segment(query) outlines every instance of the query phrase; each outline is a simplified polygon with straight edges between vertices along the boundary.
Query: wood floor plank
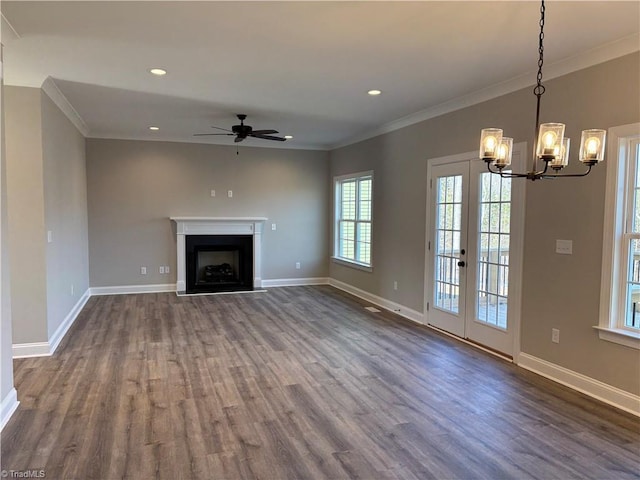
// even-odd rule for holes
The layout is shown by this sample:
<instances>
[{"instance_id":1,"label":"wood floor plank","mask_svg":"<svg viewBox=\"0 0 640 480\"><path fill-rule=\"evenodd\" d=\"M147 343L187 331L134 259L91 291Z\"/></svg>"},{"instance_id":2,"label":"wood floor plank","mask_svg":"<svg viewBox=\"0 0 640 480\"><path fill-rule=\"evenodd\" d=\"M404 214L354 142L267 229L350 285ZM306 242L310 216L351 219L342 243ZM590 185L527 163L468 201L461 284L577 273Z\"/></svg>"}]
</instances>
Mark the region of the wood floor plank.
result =
<instances>
[{"instance_id":1,"label":"wood floor plank","mask_svg":"<svg viewBox=\"0 0 640 480\"><path fill-rule=\"evenodd\" d=\"M613 479L640 478L640 419L387 312L373 313L364 309L365 302L328 286L276 288L263 293L188 297L167 293L91 297L54 356L15 360L15 383L21 405L1 434L1 468L7 470L45 469L46 478L96 480L152 478L165 479L362 479L575 478Z\"/></svg>"}]
</instances>

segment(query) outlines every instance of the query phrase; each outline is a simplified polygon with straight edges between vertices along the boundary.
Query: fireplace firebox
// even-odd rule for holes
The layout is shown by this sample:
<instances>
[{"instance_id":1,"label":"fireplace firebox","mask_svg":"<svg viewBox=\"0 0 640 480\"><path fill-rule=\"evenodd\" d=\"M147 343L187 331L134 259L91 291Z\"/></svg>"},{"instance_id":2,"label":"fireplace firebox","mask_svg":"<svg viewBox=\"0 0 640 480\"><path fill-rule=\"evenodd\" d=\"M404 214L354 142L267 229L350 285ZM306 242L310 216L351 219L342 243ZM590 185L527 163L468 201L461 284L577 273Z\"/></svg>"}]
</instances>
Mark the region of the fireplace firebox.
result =
<instances>
[{"instance_id":1,"label":"fireplace firebox","mask_svg":"<svg viewBox=\"0 0 640 480\"><path fill-rule=\"evenodd\" d=\"M189 294L237 291L253 291L253 235L187 235L186 240L186 293Z\"/></svg>"}]
</instances>

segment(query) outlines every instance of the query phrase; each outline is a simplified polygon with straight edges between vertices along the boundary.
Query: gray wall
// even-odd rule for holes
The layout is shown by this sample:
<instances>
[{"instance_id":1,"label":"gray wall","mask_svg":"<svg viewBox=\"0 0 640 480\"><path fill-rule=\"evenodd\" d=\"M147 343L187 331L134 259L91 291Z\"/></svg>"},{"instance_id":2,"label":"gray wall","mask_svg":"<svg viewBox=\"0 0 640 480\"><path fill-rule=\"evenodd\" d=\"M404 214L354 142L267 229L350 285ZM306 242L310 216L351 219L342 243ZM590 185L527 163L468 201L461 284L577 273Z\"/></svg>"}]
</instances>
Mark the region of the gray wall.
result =
<instances>
[{"instance_id":1,"label":"gray wall","mask_svg":"<svg viewBox=\"0 0 640 480\"><path fill-rule=\"evenodd\" d=\"M47 325L49 338L53 335L65 318L89 287L87 205L85 154L85 140L83 136L46 94L41 91L42 111L42 135L44 186L44 211L46 230L51 231L53 241L46 246Z\"/></svg>"},{"instance_id":2,"label":"gray wall","mask_svg":"<svg viewBox=\"0 0 640 480\"><path fill-rule=\"evenodd\" d=\"M9 253L11 265L11 295L13 334L13 344L48 342L82 295L88 288L88 252L85 153L84 138L45 93L40 88L6 87L5 92ZM52 231L52 243L47 243L47 231Z\"/></svg>"},{"instance_id":3,"label":"gray wall","mask_svg":"<svg viewBox=\"0 0 640 480\"><path fill-rule=\"evenodd\" d=\"M11 268L11 293L13 336L13 343L29 343L44 342L48 340L46 320L47 301L46 280L46 257L45 246L46 238L44 208L44 180L42 156L41 90L37 88L14 87L8 86L4 90L6 133L6 145L9 245Z\"/></svg>"},{"instance_id":4,"label":"gray wall","mask_svg":"<svg viewBox=\"0 0 640 480\"><path fill-rule=\"evenodd\" d=\"M521 351L535 356L635 394L640 394L640 354L637 350L600 340L593 326L598 324L606 162L586 178L536 182L527 184L525 230ZM374 212L373 255L374 271L370 273L330 263L331 277L419 311L423 310L425 250L426 159L477 150L480 129L486 126L503 126L516 142L527 141L531 145L535 118L535 98L529 88L330 152L331 176L370 169L374 170ZM541 121L564 121L574 142L572 158L576 158L581 129L597 127L604 128L636 122L640 119L640 94L639 90L640 54L636 53L546 82L547 92L543 99ZM555 239L573 239L574 255L564 257L554 254ZM561 344L553 344L550 340L552 327L561 329ZM398 280L399 290L393 291L393 280ZM574 165L570 171L581 169Z\"/></svg>"},{"instance_id":5,"label":"gray wall","mask_svg":"<svg viewBox=\"0 0 640 480\"><path fill-rule=\"evenodd\" d=\"M88 185L90 282L92 287L176 283L176 240L169 216L253 216L268 217L263 240L263 279L326 277L328 273L329 176L328 178L328 152L265 148L239 147L238 156L234 146L115 140L87 139L87 177ZM169 265L172 273L163 275L157 272L160 265ZM140 275L140 266L147 266L147 275ZM227 190L233 190L233 198L227 198ZM295 270L295 262L301 262L301 270ZM216 198L209 196L212 189L216 189ZM276 223L277 231L271 231L271 223Z\"/></svg>"},{"instance_id":6,"label":"gray wall","mask_svg":"<svg viewBox=\"0 0 640 480\"><path fill-rule=\"evenodd\" d=\"M0 341L0 404L14 388L13 379L11 314L9 249L8 240L7 197L6 164L4 122L4 113L2 69L0 64L0 223Z\"/></svg>"}]
</instances>

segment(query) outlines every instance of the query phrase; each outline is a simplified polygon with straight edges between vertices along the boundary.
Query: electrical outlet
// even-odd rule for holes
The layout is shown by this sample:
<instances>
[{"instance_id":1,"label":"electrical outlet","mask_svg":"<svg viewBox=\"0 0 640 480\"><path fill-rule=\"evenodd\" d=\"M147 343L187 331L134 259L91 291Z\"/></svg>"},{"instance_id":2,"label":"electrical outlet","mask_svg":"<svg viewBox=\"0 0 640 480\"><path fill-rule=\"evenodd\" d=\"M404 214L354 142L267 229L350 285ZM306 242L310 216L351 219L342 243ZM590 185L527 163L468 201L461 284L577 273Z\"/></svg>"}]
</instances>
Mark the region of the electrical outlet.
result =
<instances>
[{"instance_id":1,"label":"electrical outlet","mask_svg":"<svg viewBox=\"0 0 640 480\"><path fill-rule=\"evenodd\" d=\"M210 195L211 197L215 197L216 195L216 191L213 189L210 190Z\"/></svg>"},{"instance_id":2,"label":"electrical outlet","mask_svg":"<svg viewBox=\"0 0 640 480\"><path fill-rule=\"evenodd\" d=\"M553 328L552 331L552 342L555 343L559 343L560 339L560 334L559 329Z\"/></svg>"},{"instance_id":3,"label":"electrical outlet","mask_svg":"<svg viewBox=\"0 0 640 480\"><path fill-rule=\"evenodd\" d=\"M159 272L160 274L164 274L165 272L165 268L164 266L160 266L159 268Z\"/></svg>"},{"instance_id":4,"label":"electrical outlet","mask_svg":"<svg viewBox=\"0 0 640 480\"><path fill-rule=\"evenodd\" d=\"M147 270L145 266L141 266L140 269L140 271L141 275L145 275L147 274Z\"/></svg>"},{"instance_id":5,"label":"electrical outlet","mask_svg":"<svg viewBox=\"0 0 640 480\"><path fill-rule=\"evenodd\" d=\"M301 264L300 262L296 262L295 267L296 269L300 269L301 268Z\"/></svg>"},{"instance_id":6,"label":"electrical outlet","mask_svg":"<svg viewBox=\"0 0 640 480\"><path fill-rule=\"evenodd\" d=\"M232 198L233 196L233 192L232 190L228 190L228 198Z\"/></svg>"},{"instance_id":7,"label":"electrical outlet","mask_svg":"<svg viewBox=\"0 0 640 480\"><path fill-rule=\"evenodd\" d=\"M170 272L170 267L168 266L163 267L165 268L165 274L169 274Z\"/></svg>"},{"instance_id":8,"label":"electrical outlet","mask_svg":"<svg viewBox=\"0 0 640 480\"><path fill-rule=\"evenodd\" d=\"M272 223L271 225L271 229L272 231L276 231L277 229L277 227L275 223Z\"/></svg>"}]
</instances>

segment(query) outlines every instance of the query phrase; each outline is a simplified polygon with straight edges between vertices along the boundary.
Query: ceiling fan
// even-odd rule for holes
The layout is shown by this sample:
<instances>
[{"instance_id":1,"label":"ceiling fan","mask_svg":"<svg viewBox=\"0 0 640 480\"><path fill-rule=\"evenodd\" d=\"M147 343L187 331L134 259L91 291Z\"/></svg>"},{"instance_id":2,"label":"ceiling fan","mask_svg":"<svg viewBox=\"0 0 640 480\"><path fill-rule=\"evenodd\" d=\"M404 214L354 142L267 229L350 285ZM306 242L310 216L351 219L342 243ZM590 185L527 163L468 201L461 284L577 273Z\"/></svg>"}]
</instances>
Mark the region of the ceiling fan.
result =
<instances>
[{"instance_id":1,"label":"ceiling fan","mask_svg":"<svg viewBox=\"0 0 640 480\"><path fill-rule=\"evenodd\" d=\"M213 126L212 128L225 131L230 133L210 133L194 134L194 136L207 136L220 135L235 136L234 142L237 143L241 142L248 137L252 137L262 139L278 141L286 141L286 138L270 135L276 133L280 133L276 130L271 129L261 130L255 130L249 125L244 125L244 121L248 115L242 114L237 114L237 118L241 121L239 125L233 125L231 130Z\"/></svg>"}]
</instances>

